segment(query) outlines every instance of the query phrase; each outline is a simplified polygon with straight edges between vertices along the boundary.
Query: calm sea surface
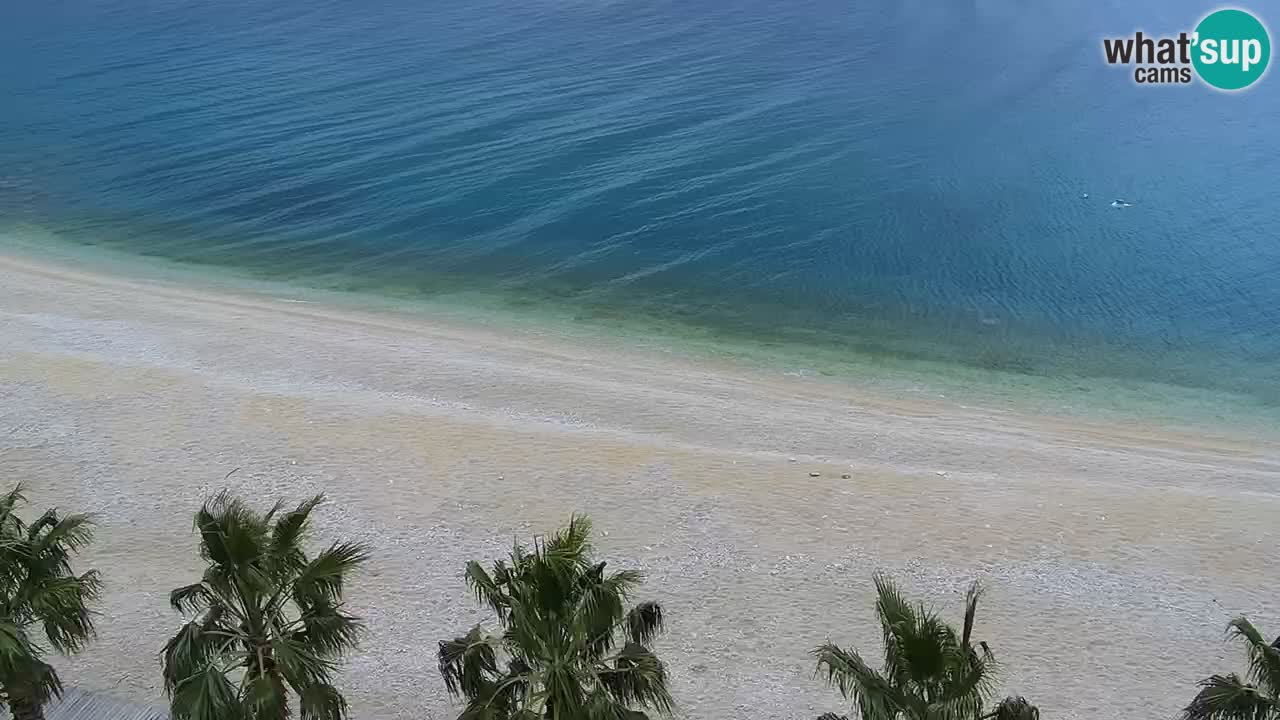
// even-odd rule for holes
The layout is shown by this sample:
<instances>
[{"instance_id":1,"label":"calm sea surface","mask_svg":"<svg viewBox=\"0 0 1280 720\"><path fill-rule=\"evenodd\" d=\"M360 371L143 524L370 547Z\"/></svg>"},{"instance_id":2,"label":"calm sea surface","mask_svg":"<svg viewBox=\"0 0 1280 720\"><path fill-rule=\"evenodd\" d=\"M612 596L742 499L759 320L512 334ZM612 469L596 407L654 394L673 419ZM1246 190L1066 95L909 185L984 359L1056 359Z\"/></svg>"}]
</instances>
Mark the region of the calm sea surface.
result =
<instances>
[{"instance_id":1,"label":"calm sea surface","mask_svg":"<svg viewBox=\"0 0 1280 720\"><path fill-rule=\"evenodd\" d=\"M43 0L0 3L0 225L10 234L39 230L68 240L334 287L421 297L483 292L522 309L542 303L571 308L585 321L645 318L732 338L746 337L894 358L934 359L1031 375L1146 379L1242 394L1263 405L1280 405L1280 81L1274 70L1250 91L1230 95L1195 86L1141 87L1102 61L1102 36L1185 31L1215 5L1185 1L1053 3L1006 0L913 1L427 0Z\"/></svg>"}]
</instances>

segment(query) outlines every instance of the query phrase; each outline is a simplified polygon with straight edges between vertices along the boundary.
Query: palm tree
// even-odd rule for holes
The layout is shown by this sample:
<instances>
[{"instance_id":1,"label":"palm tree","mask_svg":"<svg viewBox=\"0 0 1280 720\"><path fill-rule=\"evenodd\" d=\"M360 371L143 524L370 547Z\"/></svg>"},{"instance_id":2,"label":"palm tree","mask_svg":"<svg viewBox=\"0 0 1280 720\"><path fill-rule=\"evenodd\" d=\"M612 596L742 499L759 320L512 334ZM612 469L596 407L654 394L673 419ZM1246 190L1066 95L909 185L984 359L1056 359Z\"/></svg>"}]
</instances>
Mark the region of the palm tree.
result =
<instances>
[{"instance_id":1,"label":"palm tree","mask_svg":"<svg viewBox=\"0 0 1280 720\"><path fill-rule=\"evenodd\" d=\"M884 663L881 672L870 667L856 651L847 651L829 642L812 651L818 659L818 670L853 706L863 720L1037 720L1039 711L1022 697L1007 698L984 714L985 703L992 693L995 658L985 642L974 645L971 639L981 587L975 582L968 591L962 633L958 633L924 605L911 606L888 577L878 574L874 579L877 592L876 610L883 631ZM822 717L830 720L839 716L829 714Z\"/></svg>"},{"instance_id":2,"label":"palm tree","mask_svg":"<svg viewBox=\"0 0 1280 720\"><path fill-rule=\"evenodd\" d=\"M1200 682L1201 690L1181 714L1182 720L1275 720L1280 718L1280 636L1268 644L1257 628L1245 617L1238 617L1228 624L1228 634L1246 645L1248 661L1247 681L1234 674L1212 676Z\"/></svg>"},{"instance_id":3,"label":"palm tree","mask_svg":"<svg viewBox=\"0 0 1280 720\"><path fill-rule=\"evenodd\" d=\"M468 563L465 575L478 600L493 610L503 631L499 638L486 634L479 624L462 637L439 643L439 668L449 693L466 701L460 720L646 720L645 709L668 715L673 706L664 665L647 644L662 630L663 616L661 605L649 601L624 610L625 601L642 580L641 572L626 570L605 574L606 563L593 560L589 519L573 517L568 526L547 539L535 539L532 551L516 543L508 562L496 561L490 574L477 562Z\"/></svg>"},{"instance_id":4,"label":"palm tree","mask_svg":"<svg viewBox=\"0 0 1280 720\"><path fill-rule=\"evenodd\" d=\"M355 648L363 624L345 611L342 597L345 579L369 557L365 547L354 542L335 543L309 559L303 551L311 513L324 499L320 494L283 513L280 502L264 515L252 510L242 501L224 492L205 503L194 518L200 537L200 553L208 564L200 581L171 591L170 602L178 611L195 616L163 647L164 682L171 699L171 716L176 720L278 720L290 716L290 692L295 696L303 720L335 720L346 716L347 702L331 683L341 655Z\"/></svg>"},{"instance_id":5,"label":"palm tree","mask_svg":"<svg viewBox=\"0 0 1280 720\"><path fill-rule=\"evenodd\" d=\"M46 652L38 637L42 635L53 649L68 654L78 651L94 636L93 613L88 606L98 598L102 586L96 571L90 570L78 576L71 570L70 557L89 543L92 537L92 520L87 514L60 515L52 508L28 525L15 514L15 509L26 500L21 483L0 498L0 692L15 720L42 720L44 703L62 694L62 685L56 670L42 659Z\"/></svg>"}]
</instances>

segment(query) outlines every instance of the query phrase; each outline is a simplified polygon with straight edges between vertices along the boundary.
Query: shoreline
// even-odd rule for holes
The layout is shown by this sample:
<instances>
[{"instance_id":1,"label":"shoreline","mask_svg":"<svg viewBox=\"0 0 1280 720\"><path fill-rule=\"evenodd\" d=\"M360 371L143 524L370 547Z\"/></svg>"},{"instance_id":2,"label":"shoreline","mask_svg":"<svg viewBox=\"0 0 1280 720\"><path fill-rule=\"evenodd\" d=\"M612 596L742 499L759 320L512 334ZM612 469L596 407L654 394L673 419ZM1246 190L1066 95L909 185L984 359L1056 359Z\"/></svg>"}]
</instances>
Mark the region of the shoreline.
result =
<instances>
[{"instance_id":1,"label":"shoreline","mask_svg":"<svg viewBox=\"0 0 1280 720\"><path fill-rule=\"evenodd\" d=\"M317 512L317 540L361 539L375 548L370 570L352 586L351 604L367 619L369 633L340 680L357 717L447 717L450 708L429 649L481 619L460 577L465 562L504 554L512 538L550 530L576 510L596 520L602 558L648 572L640 596L662 598L671 617L657 650L669 662L681 718L808 717L843 706L814 676L807 650L827 639L864 648L876 647L870 577L879 568L950 616L968 580L982 578L991 592L977 629L1003 662L1002 690L1028 696L1053 718L1124 718L1175 711L1194 695L1194 681L1234 661L1221 632L1231 615L1246 612L1265 628L1280 616L1268 579L1280 571L1273 520L1280 508L1280 449L1263 439L1080 416L1035 414L871 383L859 384L616 342L591 342L547 328L476 324L468 318L382 310L85 270L0 252L0 391L0 454L9 473L32 484L34 503L101 513L100 535L79 567L96 566L106 579L99 641L80 657L58 662L67 683L149 703L163 700L156 652L180 621L165 596L199 571L190 514L235 466L227 485L264 505L324 490L331 500Z\"/></svg>"},{"instance_id":2,"label":"shoreline","mask_svg":"<svg viewBox=\"0 0 1280 720\"><path fill-rule=\"evenodd\" d=\"M446 292L439 296L386 294L377 290L326 287L319 278L278 279L249 269L219 265L190 264L160 256L140 255L129 251L62 240L55 235L19 234L0 230L0 254L41 263L169 285L199 288L396 317L411 323L424 318L469 327L492 327L501 332L553 338L569 343L606 344L622 352L651 352L741 371L804 377L898 398L907 394L1000 411L1124 425L1134 422L1200 435L1212 427L1216 435L1245 435L1258 440L1280 439L1280 406L1229 389L1194 386L1133 377L982 368L949 360L863 353L827 343L786 342L778 338L726 335L704 326L664 321L644 315L595 319L591 310L552 302L519 302L502 294Z\"/></svg>"}]
</instances>

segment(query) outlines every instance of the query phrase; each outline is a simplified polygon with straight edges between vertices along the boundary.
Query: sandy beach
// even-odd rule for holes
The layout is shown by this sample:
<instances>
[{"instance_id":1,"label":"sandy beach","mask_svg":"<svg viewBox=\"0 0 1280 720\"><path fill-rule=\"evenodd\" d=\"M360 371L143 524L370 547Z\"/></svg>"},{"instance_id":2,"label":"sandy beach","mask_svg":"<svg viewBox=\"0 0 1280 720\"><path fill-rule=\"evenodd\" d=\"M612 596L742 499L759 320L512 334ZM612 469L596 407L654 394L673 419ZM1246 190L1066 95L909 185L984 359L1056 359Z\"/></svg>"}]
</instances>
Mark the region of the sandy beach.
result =
<instances>
[{"instance_id":1,"label":"sandy beach","mask_svg":"<svg viewBox=\"0 0 1280 720\"><path fill-rule=\"evenodd\" d=\"M799 377L524 329L346 307L100 273L0 254L0 460L5 482L27 481L37 503L100 513L100 536L81 564L99 568L107 583L97 644L77 658L60 661L66 683L140 702L163 703L157 651L182 620L167 606L167 592L200 572L190 514L222 481L263 505L324 491L331 500L318 515L317 541L351 537L371 544L375 559L349 595L370 631L341 679L356 718L451 718L456 712L435 669L436 644L482 619L460 576L466 560L500 557L513 539L552 529L577 510L595 519L601 555L649 574L642 596L665 602L670 625L657 646L670 666L681 718L806 718L846 708L817 678L808 651L827 639L876 654L871 573L889 570L911 591L957 621L966 584L980 577L989 590L978 628L1002 662L1002 691L1031 697L1049 718L1169 718L1193 695L1197 678L1238 667L1237 653L1222 641L1226 620L1246 612L1268 633L1280 631L1279 571L1280 452L1275 444L1228 434L990 410L920 393L900 396L819 377Z\"/></svg>"}]
</instances>

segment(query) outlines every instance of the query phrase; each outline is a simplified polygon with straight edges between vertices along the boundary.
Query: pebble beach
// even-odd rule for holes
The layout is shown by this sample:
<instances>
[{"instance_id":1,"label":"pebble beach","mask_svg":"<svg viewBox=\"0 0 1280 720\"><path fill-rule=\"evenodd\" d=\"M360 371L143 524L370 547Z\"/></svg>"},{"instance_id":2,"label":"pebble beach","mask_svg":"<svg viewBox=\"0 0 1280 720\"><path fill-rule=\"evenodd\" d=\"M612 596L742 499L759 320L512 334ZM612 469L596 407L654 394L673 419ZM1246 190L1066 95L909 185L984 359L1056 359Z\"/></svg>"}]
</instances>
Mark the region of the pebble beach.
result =
<instances>
[{"instance_id":1,"label":"pebble beach","mask_svg":"<svg viewBox=\"0 0 1280 720\"><path fill-rule=\"evenodd\" d=\"M83 655L58 661L66 683L140 703L164 703L157 652L183 620L167 606L167 592L201 572L190 518L202 499L224 486L267 505L324 492L314 540L357 539L370 544L374 559L350 590L350 607L367 621L368 634L340 678L356 718L449 718L457 715L435 668L436 644L484 619L461 579L466 560L502 557L513 541L551 530L577 511L593 517L601 557L647 573L641 597L665 603L669 627L656 646L669 665L680 718L804 718L848 708L816 676L808 650L827 640L876 653L871 574L881 569L958 623L965 586L977 578L988 588L977 629L1002 662L1001 691L1033 698L1048 719L1171 717L1194 693L1199 677L1236 669L1236 654L1223 642L1226 620L1246 612L1264 629L1280 627L1277 599L1280 450L1266 439L1213 430L1021 412L607 343L591 343L538 330L294 300L264 292L174 283L0 253L0 463L7 482L28 482L35 503L98 513L99 537L79 564L99 568L106 582L97 642Z\"/></svg>"}]
</instances>

